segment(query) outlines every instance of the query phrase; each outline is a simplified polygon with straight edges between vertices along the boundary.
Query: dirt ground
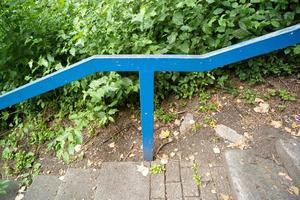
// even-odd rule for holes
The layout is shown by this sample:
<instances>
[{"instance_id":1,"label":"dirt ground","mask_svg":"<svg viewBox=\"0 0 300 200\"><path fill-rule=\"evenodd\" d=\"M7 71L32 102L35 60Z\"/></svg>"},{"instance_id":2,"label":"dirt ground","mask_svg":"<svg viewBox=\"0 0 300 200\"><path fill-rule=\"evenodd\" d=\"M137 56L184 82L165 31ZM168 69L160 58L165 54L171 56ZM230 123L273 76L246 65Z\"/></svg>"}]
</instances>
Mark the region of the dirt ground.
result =
<instances>
[{"instance_id":1,"label":"dirt ground","mask_svg":"<svg viewBox=\"0 0 300 200\"><path fill-rule=\"evenodd\" d=\"M273 145L276 139L281 138L291 138L300 131L300 81L292 76L289 77L276 77L268 78L264 84L252 85L237 80L233 80L233 85L239 93L243 93L248 88L257 92L262 95L267 94L268 89L272 89L279 90L284 89L297 95L296 101L282 101L278 95L263 101L268 103L271 109L266 113L258 113L253 110L260 102L255 102L252 104L246 103L242 96L234 96L222 89L211 91L213 94L210 102L217 102L219 105L219 109L202 113L198 112L199 102L198 97L188 100L177 100L172 97L162 102L161 106L169 112L177 113L177 121L174 120L168 123L164 123L158 120L155 121L155 159L164 158L178 160L193 160L195 156L199 162L211 165L223 164L223 154L225 150L233 147L228 147L229 143L216 135L214 129L215 124L223 124L246 136L250 140L245 148L250 148L260 156L277 162L275 151ZM86 137L83 144L74 161L67 165L57 159L53 153L41 153L39 157L39 161L42 165L42 173L47 174L62 175L68 167L85 168L96 168L100 167L102 162L107 161L142 161L141 136L139 116L139 110L131 111L128 109L119 112L116 122L109 125L103 129L96 129L94 136ZM180 124L178 120L181 120L188 113L193 114L195 123L200 126L185 133L179 133ZM273 121L282 121L282 127L274 128L269 124ZM170 134L169 138L161 139L159 136L161 132L168 130ZM220 149L219 153L214 152L213 148ZM210 123L205 123L206 118L210 118Z\"/></svg>"}]
</instances>

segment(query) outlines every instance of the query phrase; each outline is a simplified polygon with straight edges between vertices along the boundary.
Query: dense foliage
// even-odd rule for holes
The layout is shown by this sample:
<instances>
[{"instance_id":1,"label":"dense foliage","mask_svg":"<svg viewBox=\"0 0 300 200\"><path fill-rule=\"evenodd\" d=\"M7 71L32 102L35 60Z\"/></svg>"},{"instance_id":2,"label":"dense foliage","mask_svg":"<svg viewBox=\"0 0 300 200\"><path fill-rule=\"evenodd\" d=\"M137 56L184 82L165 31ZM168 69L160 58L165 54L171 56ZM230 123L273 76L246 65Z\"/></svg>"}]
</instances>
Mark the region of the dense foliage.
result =
<instances>
[{"instance_id":1,"label":"dense foliage","mask_svg":"<svg viewBox=\"0 0 300 200\"><path fill-rule=\"evenodd\" d=\"M107 0L97 1L85 0L81 1L53 0L49 1L17 0L5 0L0 2L0 91L4 93L23 84L65 67L86 57L97 54L201 54L261 35L300 22L300 5L298 0L190 0ZM75 145L82 142L82 130L88 128L91 121L97 121L100 127L114 120L113 116L117 113L119 107L136 99L138 92L138 82L136 74L99 73L7 109L1 112L2 159L6 160L4 167L8 173L25 171L36 172L40 166L36 161L36 155L32 151L44 144L48 144L48 149L56 150L57 156L68 162L74 151ZM156 95L160 99L174 92L178 97L189 98L196 94L204 87L215 85L224 87L230 74L234 74L243 80L248 80L254 83L262 81L264 76L273 74L277 75L299 73L299 61L300 47L296 46L274 53L206 73L160 73L156 75ZM22 173L26 177L30 174ZM6 130L11 130L8 135Z\"/></svg>"}]
</instances>

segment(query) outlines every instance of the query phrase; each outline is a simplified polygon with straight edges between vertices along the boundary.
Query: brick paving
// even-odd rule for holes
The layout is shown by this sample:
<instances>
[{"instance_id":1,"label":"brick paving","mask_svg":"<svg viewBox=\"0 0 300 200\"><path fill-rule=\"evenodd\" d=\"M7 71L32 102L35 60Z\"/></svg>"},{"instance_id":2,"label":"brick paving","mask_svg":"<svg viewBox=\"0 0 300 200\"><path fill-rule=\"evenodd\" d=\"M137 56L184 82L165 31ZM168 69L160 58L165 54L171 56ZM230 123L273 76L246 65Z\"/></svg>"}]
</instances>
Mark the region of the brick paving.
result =
<instances>
[{"instance_id":1,"label":"brick paving","mask_svg":"<svg viewBox=\"0 0 300 200\"><path fill-rule=\"evenodd\" d=\"M151 200L160 200L164 199L171 200L208 200L221 199L220 194L230 195L231 193L230 189L229 182L225 174L225 168L220 166L214 167L198 166L198 173L201 177L201 185L197 186L193 178L195 172L193 171L191 162L181 161L171 161L165 165L165 172L162 174L151 174L150 182L150 194ZM213 181L217 179L221 181ZM218 197L217 192L219 195Z\"/></svg>"}]
</instances>

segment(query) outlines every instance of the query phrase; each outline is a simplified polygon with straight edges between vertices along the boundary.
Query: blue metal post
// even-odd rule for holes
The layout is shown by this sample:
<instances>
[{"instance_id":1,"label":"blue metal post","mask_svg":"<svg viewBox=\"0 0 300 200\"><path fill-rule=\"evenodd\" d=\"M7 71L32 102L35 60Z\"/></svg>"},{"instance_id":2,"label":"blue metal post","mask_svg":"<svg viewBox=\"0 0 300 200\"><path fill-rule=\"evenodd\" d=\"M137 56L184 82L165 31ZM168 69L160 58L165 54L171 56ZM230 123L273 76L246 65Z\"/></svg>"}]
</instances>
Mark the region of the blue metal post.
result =
<instances>
[{"instance_id":1,"label":"blue metal post","mask_svg":"<svg viewBox=\"0 0 300 200\"><path fill-rule=\"evenodd\" d=\"M142 136L143 150L143 154L144 160L153 160L153 143L154 121L154 71L145 69L139 71L140 91L141 114Z\"/></svg>"}]
</instances>

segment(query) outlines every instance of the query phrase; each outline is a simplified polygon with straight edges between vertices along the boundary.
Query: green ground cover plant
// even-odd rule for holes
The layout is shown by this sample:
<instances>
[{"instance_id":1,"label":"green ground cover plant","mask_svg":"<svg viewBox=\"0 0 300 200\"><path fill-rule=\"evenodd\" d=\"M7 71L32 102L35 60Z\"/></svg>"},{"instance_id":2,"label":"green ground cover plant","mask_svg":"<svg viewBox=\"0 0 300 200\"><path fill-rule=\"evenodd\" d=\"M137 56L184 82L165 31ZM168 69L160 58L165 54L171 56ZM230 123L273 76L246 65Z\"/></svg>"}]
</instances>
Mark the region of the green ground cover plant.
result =
<instances>
[{"instance_id":1,"label":"green ground cover plant","mask_svg":"<svg viewBox=\"0 0 300 200\"><path fill-rule=\"evenodd\" d=\"M300 6L297 0L225 0L185 0L145 0L141 1L127 0L104 0L100 1L86 0L79 1L71 0L50 0L46 1L2 0L0 4L0 95L24 84L65 67L84 58L97 54L202 54L252 38L298 23L300 19ZM120 108L137 102L139 89L137 75L133 73L118 73L112 72L96 74L6 109L0 112L0 143L4 168L8 175L23 174L25 180L39 168L37 150L41 148L55 152L58 157L69 163L72 158L75 146L83 142L82 130L90 130L90 122L96 122L99 129L113 120ZM225 87L231 75L253 83L261 82L265 76L274 75L299 74L299 63L300 45L205 73L175 73L166 72L156 74L155 88L156 102L173 94L178 98L190 98L199 93L205 88L213 86ZM291 99L289 94L281 93L281 99ZM251 94L247 95L246 99L252 100Z\"/></svg>"}]
</instances>

